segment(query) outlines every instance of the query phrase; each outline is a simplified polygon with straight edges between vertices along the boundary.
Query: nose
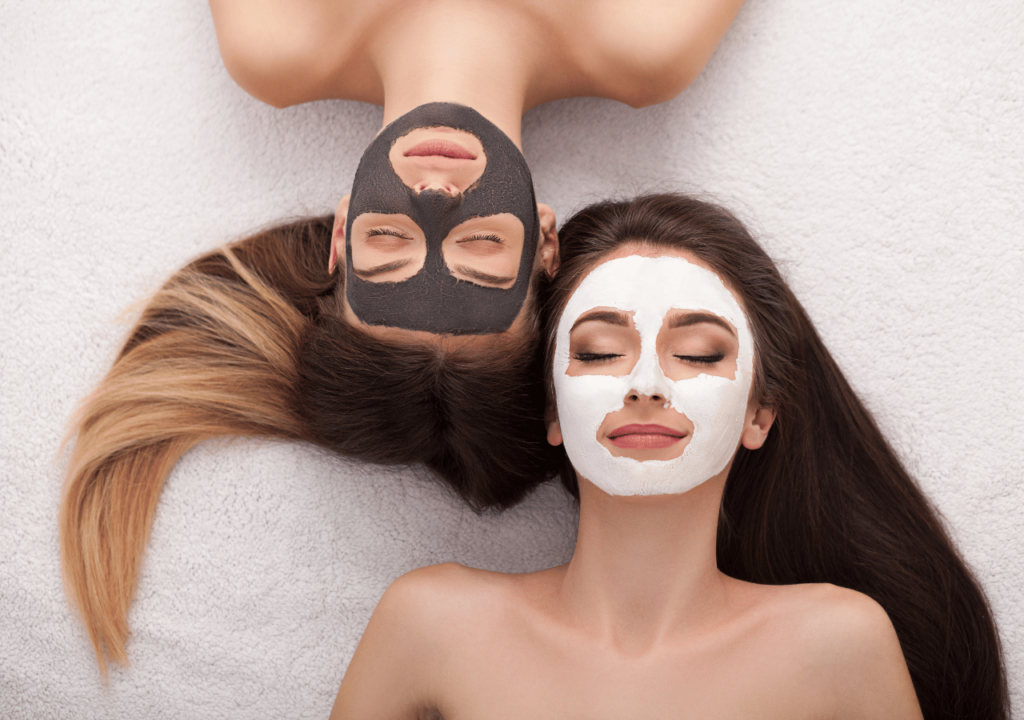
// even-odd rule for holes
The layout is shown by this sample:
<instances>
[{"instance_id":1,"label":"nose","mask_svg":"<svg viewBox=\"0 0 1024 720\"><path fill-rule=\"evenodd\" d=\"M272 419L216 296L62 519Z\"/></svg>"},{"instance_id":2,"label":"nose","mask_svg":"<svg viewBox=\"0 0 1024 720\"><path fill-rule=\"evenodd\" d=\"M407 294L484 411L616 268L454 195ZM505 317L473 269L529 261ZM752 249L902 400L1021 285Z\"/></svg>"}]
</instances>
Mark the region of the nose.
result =
<instances>
[{"instance_id":1,"label":"nose","mask_svg":"<svg viewBox=\"0 0 1024 720\"><path fill-rule=\"evenodd\" d=\"M421 181L415 184L413 188L415 192L420 193L427 190L439 191L453 197L459 194L459 188L453 184L437 179L428 180Z\"/></svg>"},{"instance_id":2,"label":"nose","mask_svg":"<svg viewBox=\"0 0 1024 720\"><path fill-rule=\"evenodd\" d=\"M626 404L633 404L650 403L663 406L667 403L667 398L664 394L656 392L652 394L644 394L634 390L630 390L625 399Z\"/></svg>"},{"instance_id":3,"label":"nose","mask_svg":"<svg viewBox=\"0 0 1024 720\"><path fill-rule=\"evenodd\" d=\"M652 401L665 406L670 388L668 380L662 372L657 354L652 348L645 348L628 380L628 386L627 401L631 402Z\"/></svg>"}]
</instances>

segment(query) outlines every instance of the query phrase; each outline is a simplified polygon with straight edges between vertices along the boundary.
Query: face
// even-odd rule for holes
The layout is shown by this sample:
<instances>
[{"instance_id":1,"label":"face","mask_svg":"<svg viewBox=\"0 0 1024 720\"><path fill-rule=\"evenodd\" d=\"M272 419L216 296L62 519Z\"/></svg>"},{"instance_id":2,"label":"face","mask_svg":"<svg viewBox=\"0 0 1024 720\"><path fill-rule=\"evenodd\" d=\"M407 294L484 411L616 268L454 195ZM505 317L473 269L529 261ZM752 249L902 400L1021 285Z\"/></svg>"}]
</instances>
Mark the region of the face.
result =
<instances>
[{"instance_id":1,"label":"face","mask_svg":"<svg viewBox=\"0 0 1024 720\"><path fill-rule=\"evenodd\" d=\"M753 370L753 343L747 319L737 299L715 274L680 253L658 256L634 255L614 257L596 266L582 281L567 304L557 328L554 367L558 430L574 467L580 475L611 495L648 495L682 493L721 473L732 459L752 417L748 404Z\"/></svg>"},{"instance_id":2,"label":"face","mask_svg":"<svg viewBox=\"0 0 1024 720\"><path fill-rule=\"evenodd\" d=\"M416 128L398 139L390 148L389 161L395 173L405 186L417 193L427 191L444 193L454 197L468 191L481 177L486 166L486 155L479 139L470 133L446 127ZM509 212L471 218L454 228L442 241L442 255L447 270L457 279L487 287L510 289L515 282L524 245L524 229L521 221ZM351 243L354 272L358 277L371 282L399 282L409 279L422 270L427 254L427 241L423 230L406 214L363 213L353 221Z\"/></svg>"},{"instance_id":3,"label":"face","mask_svg":"<svg viewBox=\"0 0 1024 720\"><path fill-rule=\"evenodd\" d=\"M534 198L529 171L519 149L499 129L470 108L446 103L420 106L385 128L363 155L345 214L346 303L363 324L443 334L487 334L509 330L522 310L538 258L538 245L544 230Z\"/></svg>"}]
</instances>

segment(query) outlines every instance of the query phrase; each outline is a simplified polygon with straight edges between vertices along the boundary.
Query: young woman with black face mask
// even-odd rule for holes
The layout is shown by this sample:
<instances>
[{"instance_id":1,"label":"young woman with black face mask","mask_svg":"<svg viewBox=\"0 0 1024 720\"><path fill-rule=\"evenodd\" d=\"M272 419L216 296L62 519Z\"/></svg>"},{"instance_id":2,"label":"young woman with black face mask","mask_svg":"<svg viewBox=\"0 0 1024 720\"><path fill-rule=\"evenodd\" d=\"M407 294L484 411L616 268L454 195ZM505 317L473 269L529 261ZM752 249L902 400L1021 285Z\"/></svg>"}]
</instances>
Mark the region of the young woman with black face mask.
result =
<instances>
[{"instance_id":1,"label":"young woman with black face mask","mask_svg":"<svg viewBox=\"0 0 1024 720\"><path fill-rule=\"evenodd\" d=\"M257 97L279 107L331 97L383 104L385 127L363 155L350 194L341 200L336 215L283 224L201 257L179 271L152 297L99 388L84 401L72 425L74 441L61 510L60 539L66 587L90 634L101 666L126 659L127 620L144 549L165 478L182 454L204 439L226 435L266 436L310 441L339 453L375 462L426 464L473 508L510 507L553 471L553 455L542 441L544 397L539 351L538 289L558 266L554 213L534 200L532 181L519 148L521 113L547 100L591 94L641 106L673 98L698 75L742 4L741 0L621 3L473 2L306 3L213 1L211 7L225 66L241 86Z\"/></svg>"}]
</instances>

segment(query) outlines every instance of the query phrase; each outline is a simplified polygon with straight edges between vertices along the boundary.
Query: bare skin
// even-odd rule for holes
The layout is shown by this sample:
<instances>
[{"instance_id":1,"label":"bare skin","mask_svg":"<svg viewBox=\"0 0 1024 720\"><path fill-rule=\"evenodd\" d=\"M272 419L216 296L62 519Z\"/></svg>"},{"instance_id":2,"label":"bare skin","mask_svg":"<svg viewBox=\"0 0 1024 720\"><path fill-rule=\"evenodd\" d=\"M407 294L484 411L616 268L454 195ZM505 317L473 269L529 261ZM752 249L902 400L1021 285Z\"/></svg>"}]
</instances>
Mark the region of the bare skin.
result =
<instances>
[{"instance_id":1,"label":"bare skin","mask_svg":"<svg viewBox=\"0 0 1024 720\"><path fill-rule=\"evenodd\" d=\"M524 575L504 575L449 564L421 569L400 578L383 596L347 671L330 717L398 720L431 717L434 710L447 720L493 717L533 719L552 718L835 718L910 719L922 717L896 636L884 611L866 596L829 585L761 586L730 579L714 567L712 523L724 483L721 476L684 495L628 499L610 496L585 481L581 483L581 525L577 549L569 565ZM688 516L699 522L695 527L679 523Z\"/></svg>"},{"instance_id":2,"label":"bare skin","mask_svg":"<svg viewBox=\"0 0 1024 720\"><path fill-rule=\"evenodd\" d=\"M449 564L420 569L398 579L382 597L347 671L330 717L398 720L442 717L446 720L576 718L592 720L631 718L745 718L910 720L922 717L896 634L883 608L863 594L829 585L760 586L730 578L717 570L715 550L719 508L731 461L720 473L687 492L673 495L612 496L580 476L580 521L576 550L568 565L528 574L500 574ZM663 397L629 392L615 422L672 425L674 412ZM740 444L750 450L760 449L774 421L774 412L751 401L746 410ZM635 254L674 254L701 265L688 253L626 246L604 260ZM625 450L638 460L664 456L665 448ZM550 420L548 439L554 445L562 441L558 419ZM718 326L705 322L705 340L712 343Z\"/></svg>"},{"instance_id":3,"label":"bare skin","mask_svg":"<svg viewBox=\"0 0 1024 720\"><path fill-rule=\"evenodd\" d=\"M474 107L519 144L521 115L531 107L550 100L581 96L605 97L639 107L662 102L676 96L698 76L740 8L743 0L639 0L628 3L604 0L305 0L210 0L222 57L231 76L250 94L278 108L323 99L351 99L385 106L384 124L422 104L435 101L455 102Z\"/></svg>"}]
</instances>

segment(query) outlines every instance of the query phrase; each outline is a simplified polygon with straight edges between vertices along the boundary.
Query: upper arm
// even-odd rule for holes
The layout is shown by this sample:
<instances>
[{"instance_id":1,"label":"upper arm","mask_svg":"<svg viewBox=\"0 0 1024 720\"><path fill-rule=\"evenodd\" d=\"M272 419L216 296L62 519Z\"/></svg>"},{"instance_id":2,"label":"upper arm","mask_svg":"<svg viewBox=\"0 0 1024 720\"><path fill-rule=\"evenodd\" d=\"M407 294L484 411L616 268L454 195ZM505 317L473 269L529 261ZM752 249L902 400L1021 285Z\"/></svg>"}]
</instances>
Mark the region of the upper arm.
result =
<instances>
[{"instance_id":1,"label":"upper arm","mask_svg":"<svg viewBox=\"0 0 1024 720\"><path fill-rule=\"evenodd\" d=\"M861 593L834 588L840 595L829 610L834 625L823 648L828 655L837 710L836 718L846 720L910 720L923 717L897 635L885 611L878 603Z\"/></svg>"},{"instance_id":2,"label":"upper arm","mask_svg":"<svg viewBox=\"0 0 1024 720\"><path fill-rule=\"evenodd\" d=\"M330 716L332 720L415 720L423 709L434 706L438 683L438 670L444 666L447 644L444 639L444 629L450 625L444 613L451 604L444 599L451 589L445 581L446 571L443 566L414 571L397 579L382 596L347 669Z\"/></svg>"}]
</instances>

